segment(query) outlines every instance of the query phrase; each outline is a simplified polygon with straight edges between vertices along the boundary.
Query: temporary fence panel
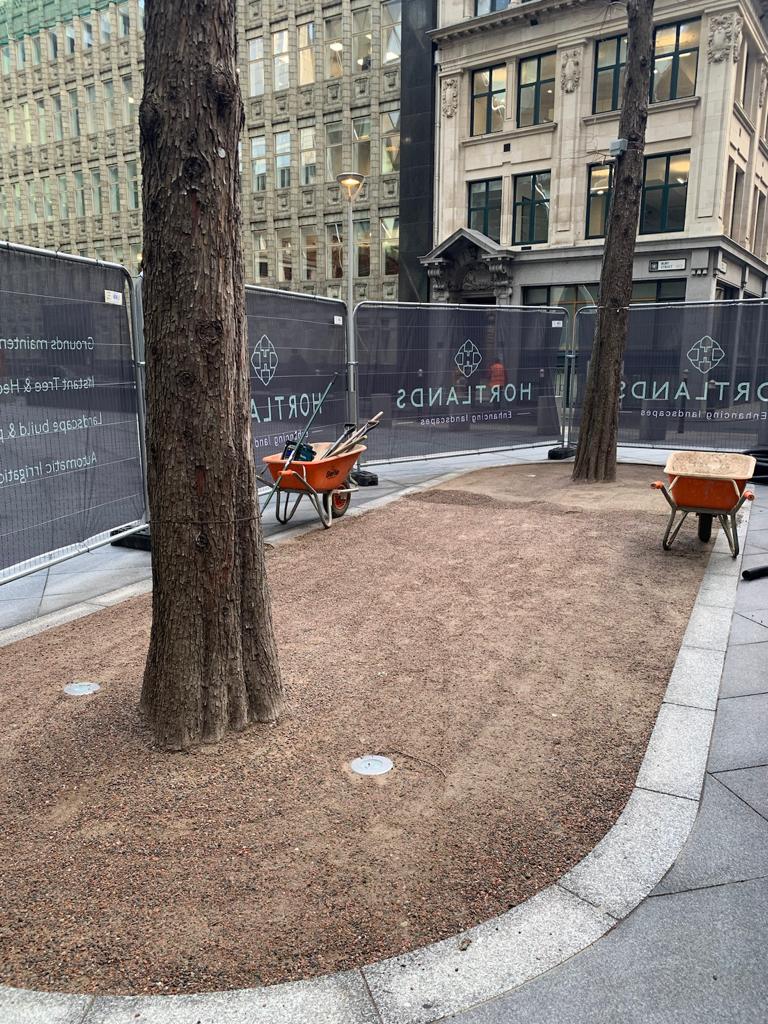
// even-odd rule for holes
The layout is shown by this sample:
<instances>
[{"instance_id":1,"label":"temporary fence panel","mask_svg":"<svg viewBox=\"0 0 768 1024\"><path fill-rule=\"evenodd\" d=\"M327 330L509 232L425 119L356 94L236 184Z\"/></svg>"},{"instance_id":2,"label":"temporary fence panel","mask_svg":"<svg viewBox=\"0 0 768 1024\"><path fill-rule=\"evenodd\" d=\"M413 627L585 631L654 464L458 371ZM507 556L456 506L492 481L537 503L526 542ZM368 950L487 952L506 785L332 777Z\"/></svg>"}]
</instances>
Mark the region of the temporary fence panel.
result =
<instances>
[{"instance_id":1,"label":"temporary fence panel","mask_svg":"<svg viewBox=\"0 0 768 1024\"><path fill-rule=\"evenodd\" d=\"M354 310L358 357L358 385L361 417L384 412L381 424L369 437L369 459L383 461L555 442L561 437L560 385L568 314L561 308L389 303L365 303Z\"/></svg>"},{"instance_id":2,"label":"temporary fence panel","mask_svg":"<svg viewBox=\"0 0 768 1024\"><path fill-rule=\"evenodd\" d=\"M144 492L138 424L137 392L129 313L131 279L122 267L3 244L0 248L0 581L109 537L110 531L135 526L144 517Z\"/></svg>"},{"instance_id":3,"label":"temporary fence panel","mask_svg":"<svg viewBox=\"0 0 768 1024\"><path fill-rule=\"evenodd\" d=\"M338 376L310 431L308 441L332 440L341 432L346 418L346 307L343 302L314 296L249 286L245 289L250 362L251 408L252 435L257 457L281 450L288 439L301 431L319 403L323 392L334 374Z\"/></svg>"},{"instance_id":4,"label":"temporary fence panel","mask_svg":"<svg viewBox=\"0 0 768 1024\"><path fill-rule=\"evenodd\" d=\"M728 302L656 304L631 306L623 367L618 439L621 444L673 448L742 450L768 442L768 302L760 299ZM573 422L578 431L598 311L591 307L580 310L576 319L575 386L573 390Z\"/></svg>"}]
</instances>

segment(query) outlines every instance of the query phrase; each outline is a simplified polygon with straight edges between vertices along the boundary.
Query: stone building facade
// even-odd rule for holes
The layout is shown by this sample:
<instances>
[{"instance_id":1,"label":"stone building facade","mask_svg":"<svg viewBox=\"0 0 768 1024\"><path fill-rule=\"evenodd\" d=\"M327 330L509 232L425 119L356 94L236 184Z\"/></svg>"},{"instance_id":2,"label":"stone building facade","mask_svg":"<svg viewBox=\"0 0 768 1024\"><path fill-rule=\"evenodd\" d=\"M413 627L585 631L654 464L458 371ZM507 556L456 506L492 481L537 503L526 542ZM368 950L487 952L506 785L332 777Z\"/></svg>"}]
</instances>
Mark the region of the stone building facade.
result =
<instances>
[{"instance_id":1,"label":"stone building facade","mask_svg":"<svg viewBox=\"0 0 768 1024\"><path fill-rule=\"evenodd\" d=\"M397 298L399 270L400 128L400 73L402 0L243 0L239 4L239 67L247 121L241 144L242 198L247 279L255 283L332 296L344 295L346 213L335 177L338 172L356 170L366 174L366 184L354 207L355 298ZM143 0L107 3L97 0L23 0L0 10L0 238L122 262L135 271L141 254L141 202L138 109L142 93Z\"/></svg>"},{"instance_id":2,"label":"stone building facade","mask_svg":"<svg viewBox=\"0 0 768 1024\"><path fill-rule=\"evenodd\" d=\"M595 299L612 178L611 141L617 138L626 43L626 15L621 5L607 5L601 0L440 0L438 26L431 35L437 46L438 90L434 249L421 259L430 274L432 300L565 305L572 311ZM762 22L768 5L756 0L658 1L654 12L655 42L652 93L648 119L644 187L635 263L635 299L642 302L764 296L768 277L768 40Z\"/></svg>"}]
</instances>

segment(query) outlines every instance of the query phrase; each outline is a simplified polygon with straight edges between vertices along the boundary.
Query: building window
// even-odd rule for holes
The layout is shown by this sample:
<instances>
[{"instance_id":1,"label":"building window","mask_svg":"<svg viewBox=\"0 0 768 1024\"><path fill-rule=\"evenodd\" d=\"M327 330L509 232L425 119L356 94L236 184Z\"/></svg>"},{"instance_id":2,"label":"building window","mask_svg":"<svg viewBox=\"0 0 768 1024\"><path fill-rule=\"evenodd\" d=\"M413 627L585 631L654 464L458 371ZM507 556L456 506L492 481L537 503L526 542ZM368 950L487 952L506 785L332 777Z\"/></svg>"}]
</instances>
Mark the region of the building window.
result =
<instances>
[{"instance_id":1,"label":"building window","mask_svg":"<svg viewBox=\"0 0 768 1024\"><path fill-rule=\"evenodd\" d=\"M275 187L279 189L290 187L291 181L291 138L290 131L275 133Z\"/></svg>"},{"instance_id":2,"label":"building window","mask_svg":"<svg viewBox=\"0 0 768 1024\"><path fill-rule=\"evenodd\" d=\"M42 49L40 37L36 35L31 38L32 66L40 66L42 59Z\"/></svg>"},{"instance_id":3,"label":"building window","mask_svg":"<svg viewBox=\"0 0 768 1024\"><path fill-rule=\"evenodd\" d=\"M384 174L399 172L400 148L400 109L382 113L380 117L381 152L381 171Z\"/></svg>"},{"instance_id":4,"label":"building window","mask_svg":"<svg viewBox=\"0 0 768 1024\"><path fill-rule=\"evenodd\" d=\"M55 141L62 141L63 137L63 124L62 101L60 95L54 95L52 98L53 120L53 136Z\"/></svg>"},{"instance_id":5,"label":"building window","mask_svg":"<svg viewBox=\"0 0 768 1024\"><path fill-rule=\"evenodd\" d=\"M254 256L254 275L256 280L264 280L269 278L269 261L266 237L264 232L252 232L252 237Z\"/></svg>"},{"instance_id":6,"label":"building window","mask_svg":"<svg viewBox=\"0 0 768 1024\"><path fill-rule=\"evenodd\" d=\"M52 61L56 61L58 56L58 38L57 33L54 29L48 32L48 41L49 59Z\"/></svg>"},{"instance_id":7,"label":"building window","mask_svg":"<svg viewBox=\"0 0 768 1024\"><path fill-rule=\"evenodd\" d=\"M138 19L139 25L138 25L140 34L144 34L145 30L145 0L137 0L137 4L139 17Z\"/></svg>"},{"instance_id":8,"label":"building window","mask_svg":"<svg viewBox=\"0 0 768 1024\"><path fill-rule=\"evenodd\" d=\"M94 216L101 216L103 211L102 204L102 197L101 174L99 170L91 170L91 198Z\"/></svg>"},{"instance_id":9,"label":"building window","mask_svg":"<svg viewBox=\"0 0 768 1024\"><path fill-rule=\"evenodd\" d=\"M76 51L76 37L74 24L65 26L65 51L66 55L73 55Z\"/></svg>"},{"instance_id":10,"label":"building window","mask_svg":"<svg viewBox=\"0 0 768 1024\"><path fill-rule=\"evenodd\" d=\"M4 237L6 237L9 225L8 206L6 196L4 192L0 191L0 231Z\"/></svg>"},{"instance_id":11,"label":"building window","mask_svg":"<svg viewBox=\"0 0 768 1024\"><path fill-rule=\"evenodd\" d=\"M52 221L54 217L54 212L50 178L42 178L41 183L42 187L43 213L43 217L45 221Z\"/></svg>"},{"instance_id":12,"label":"building window","mask_svg":"<svg viewBox=\"0 0 768 1024\"><path fill-rule=\"evenodd\" d=\"M138 210L140 206L138 164L136 160L126 162L127 188L128 210Z\"/></svg>"},{"instance_id":13,"label":"building window","mask_svg":"<svg viewBox=\"0 0 768 1024\"><path fill-rule=\"evenodd\" d=\"M474 71L472 76L471 136L478 136L501 131L504 123L506 104L506 66L499 66Z\"/></svg>"},{"instance_id":14,"label":"building window","mask_svg":"<svg viewBox=\"0 0 768 1024\"><path fill-rule=\"evenodd\" d=\"M278 259L278 282L292 282L293 276L292 243L290 234L280 234L277 239Z\"/></svg>"},{"instance_id":15,"label":"building window","mask_svg":"<svg viewBox=\"0 0 768 1024\"><path fill-rule=\"evenodd\" d=\"M100 40L101 44L106 44L110 43L112 34L111 18L109 12L104 12L100 14L99 22Z\"/></svg>"},{"instance_id":16,"label":"building window","mask_svg":"<svg viewBox=\"0 0 768 1024\"><path fill-rule=\"evenodd\" d=\"M598 164L588 167L588 186L586 238L600 238L605 236L613 188L613 164Z\"/></svg>"},{"instance_id":17,"label":"building window","mask_svg":"<svg viewBox=\"0 0 768 1024\"><path fill-rule=\"evenodd\" d=\"M343 132L343 121L325 123L326 137L326 176L328 180L335 181L337 176L342 170Z\"/></svg>"},{"instance_id":18,"label":"building window","mask_svg":"<svg viewBox=\"0 0 768 1024\"><path fill-rule=\"evenodd\" d=\"M342 278L344 274L343 257L343 233L341 223L327 224L327 246L328 268L327 276L331 279L338 279Z\"/></svg>"},{"instance_id":19,"label":"building window","mask_svg":"<svg viewBox=\"0 0 768 1024\"><path fill-rule=\"evenodd\" d=\"M341 78L343 74L343 59L342 20L340 15L325 20L324 24L325 34L325 78Z\"/></svg>"},{"instance_id":20,"label":"building window","mask_svg":"<svg viewBox=\"0 0 768 1024\"><path fill-rule=\"evenodd\" d=\"M69 108L70 132L71 138L78 138L80 135L80 126L79 103L77 90L70 90L68 93Z\"/></svg>"},{"instance_id":21,"label":"building window","mask_svg":"<svg viewBox=\"0 0 768 1024\"><path fill-rule=\"evenodd\" d=\"M551 176L549 170L515 177L515 190L513 236L513 244L528 244L545 243L548 239L548 222L550 195L550 184Z\"/></svg>"},{"instance_id":22,"label":"building window","mask_svg":"<svg viewBox=\"0 0 768 1024\"><path fill-rule=\"evenodd\" d=\"M307 85L315 82L315 56L314 52L315 36L315 27L314 22L308 22L298 26L298 53L299 85Z\"/></svg>"},{"instance_id":23,"label":"building window","mask_svg":"<svg viewBox=\"0 0 768 1024\"><path fill-rule=\"evenodd\" d=\"M640 230L641 234L684 230L688 181L690 165L690 152L645 157L645 165Z\"/></svg>"},{"instance_id":24,"label":"building window","mask_svg":"<svg viewBox=\"0 0 768 1024\"><path fill-rule=\"evenodd\" d=\"M21 107L22 114L23 132L24 143L31 146L32 140L32 122L31 111L29 103L25 102Z\"/></svg>"},{"instance_id":25,"label":"building window","mask_svg":"<svg viewBox=\"0 0 768 1024\"><path fill-rule=\"evenodd\" d=\"M78 170L74 172L74 186L75 214L77 218L85 218L85 198L84 175L82 171Z\"/></svg>"},{"instance_id":26,"label":"building window","mask_svg":"<svg viewBox=\"0 0 768 1024\"><path fill-rule=\"evenodd\" d=\"M693 96L695 91L700 31L699 20L657 27L654 33L654 58L651 82L651 102L656 102Z\"/></svg>"},{"instance_id":27,"label":"building window","mask_svg":"<svg viewBox=\"0 0 768 1024\"><path fill-rule=\"evenodd\" d=\"M353 166L356 171L366 176L370 176L371 125L371 120L368 116L353 119Z\"/></svg>"},{"instance_id":28,"label":"building window","mask_svg":"<svg viewBox=\"0 0 768 1024\"><path fill-rule=\"evenodd\" d=\"M11 108L6 108L7 129L8 141L11 147L15 146L17 141L16 128L16 117L15 110Z\"/></svg>"},{"instance_id":29,"label":"building window","mask_svg":"<svg viewBox=\"0 0 768 1024\"><path fill-rule=\"evenodd\" d=\"M28 219L30 224L36 224L38 220L37 191L37 183L33 180L28 181Z\"/></svg>"},{"instance_id":30,"label":"building window","mask_svg":"<svg viewBox=\"0 0 768 1024\"><path fill-rule=\"evenodd\" d=\"M766 243L765 231L766 227L766 194L755 188L754 197L754 225L752 235L752 251L762 259L765 257Z\"/></svg>"},{"instance_id":31,"label":"building window","mask_svg":"<svg viewBox=\"0 0 768 1024\"><path fill-rule=\"evenodd\" d=\"M371 67L372 42L371 19L371 12L369 7L353 12L353 71L368 71Z\"/></svg>"},{"instance_id":32,"label":"building window","mask_svg":"<svg viewBox=\"0 0 768 1024\"><path fill-rule=\"evenodd\" d=\"M290 71L288 45L288 29L283 29L272 33L273 61L273 90L278 91L288 89L290 84Z\"/></svg>"},{"instance_id":33,"label":"building window","mask_svg":"<svg viewBox=\"0 0 768 1024\"><path fill-rule=\"evenodd\" d=\"M317 164L315 126L313 125L299 129L300 151L300 184L304 186L313 185L316 179L317 171Z\"/></svg>"},{"instance_id":34,"label":"building window","mask_svg":"<svg viewBox=\"0 0 768 1024\"><path fill-rule=\"evenodd\" d=\"M9 45L0 46L0 64L3 75L10 75L12 70L11 63L11 54Z\"/></svg>"},{"instance_id":35,"label":"building window","mask_svg":"<svg viewBox=\"0 0 768 1024\"><path fill-rule=\"evenodd\" d=\"M36 101L36 115L37 123L38 143L44 146L47 142L47 121L45 103L45 99L39 98Z\"/></svg>"},{"instance_id":36,"label":"building window","mask_svg":"<svg viewBox=\"0 0 768 1024\"><path fill-rule=\"evenodd\" d=\"M118 14L118 35L122 38L127 38L130 33L130 24L129 3L120 3L117 8Z\"/></svg>"},{"instance_id":37,"label":"building window","mask_svg":"<svg viewBox=\"0 0 768 1024\"><path fill-rule=\"evenodd\" d=\"M381 217L380 223L381 241L381 261L382 273L386 276L396 276L399 272L399 218L395 216Z\"/></svg>"},{"instance_id":38,"label":"building window","mask_svg":"<svg viewBox=\"0 0 768 1024\"><path fill-rule=\"evenodd\" d=\"M88 134L94 134L97 130L96 103L96 88L94 84L90 84L85 87L86 103L86 130Z\"/></svg>"},{"instance_id":39,"label":"building window","mask_svg":"<svg viewBox=\"0 0 768 1024\"><path fill-rule=\"evenodd\" d=\"M623 35L597 41L595 48L595 65L593 89L593 113L605 112L619 109L622 102L625 76L627 37Z\"/></svg>"},{"instance_id":40,"label":"building window","mask_svg":"<svg viewBox=\"0 0 768 1024\"><path fill-rule=\"evenodd\" d=\"M264 59L263 38L250 39L248 45L249 93L250 97L262 96L264 92Z\"/></svg>"},{"instance_id":41,"label":"building window","mask_svg":"<svg viewBox=\"0 0 768 1024\"><path fill-rule=\"evenodd\" d=\"M301 227L301 252L302 266L301 271L303 280L312 281L317 280L318 274L318 237L316 228L312 226Z\"/></svg>"},{"instance_id":42,"label":"building window","mask_svg":"<svg viewBox=\"0 0 768 1024\"><path fill-rule=\"evenodd\" d=\"M472 229L480 232L500 243L501 229L502 178L495 178L468 183L468 226Z\"/></svg>"},{"instance_id":43,"label":"building window","mask_svg":"<svg viewBox=\"0 0 768 1024\"><path fill-rule=\"evenodd\" d=\"M82 44L84 50L90 50L93 46L93 29L91 21L82 21Z\"/></svg>"},{"instance_id":44,"label":"building window","mask_svg":"<svg viewBox=\"0 0 768 1024\"><path fill-rule=\"evenodd\" d=\"M381 30L382 64L387 64L399 61L401 56L401 11L402 7L401 0L385 0L381 8Z\"/></svg>"},{"instance_id":45,"label":"building window","mask_svg":"<svg viewBox=\"0 0 768 1024\"><path fill-rule=\"evenodd\" d=\"M252 192L261 192L266 191L267 185L267 171L266 140L265 136L256 136L251 138L251 168Z\"/></svg>"},{"instance_id":46,"label":"building window","mask_svg":"<svg viewBox=\"0 0 768 1024\"><path fill-rule=\"evenodd\" d=\"M518 68L517 127L523 127L552 122L554 115L555 52L519 60Z\"/></svg>"},{"instance_id":47,"label":"building window","mask_svg":"<svg viewBox=\"0 0 768 1024\"><path fill-rule=\"evenodd\" d=\"M368 277L370 273L371 230L369 218L354 222L354 271L356 277Z\"/></svg>"},{"instance_id":48,"label":"building window","mask_svg":"<svg viewBox=\"0 0 768 1024\"><path fill-rule=\"evenodd\" d=\"M114 83L110 80L103 82L104 96L104 120L106 129L111 131L114 127L115 121L115 100Z\"/></svg>"},{"instance_id":49,"label":"building window","mask_svg":"<svg viewBox=\"0 0 768 1024\"><path fill-rule=\"evenodd\" d=\"M475 5L475 15L479 16L503 10L509 6L510 0L476 0Z\"/></svg>"},{"instance_id":50,"label":"building window","mask_svg":"<svg viewBox=\"0 0 768 1024\"><path fill-rule=\"evenodd\" d=\"M13 186L13 198L14 220L15 225L21 225L23 221L23 215L21 189L21 185L19 182L15 182Z\"/></svg>"},{"instance_id":51,"label":"building window","mask_svg":"<svg viewBox=\"0 0 768 1024\"><path fill-rule=\"evenodd\" d=\"M120 191L119 172L117 166L108 167L109 195L110 213L119 213L121 208L120 195Z\"/></svg>"},{"instance_id":52,"label":"building window","mask_svg":"<svg viewBox=\"0 0 768 1024\"><path fill-rule=\"evenodd\" d=\"M686 296L686 279L673 279L671 280L634 282L630 303L658 303L684 301Z\"/></svg>"},{"instance_id":53,"label":"building window","mask_svg":"<svg viewBox=\"0 0 768 1024\"><path fill-rule=\"evenodd\" d=\"M126 76L121 79L122 91L122 112L123 124L127 126L133 123L134 119L134 101L132 80L132 76Z\"/></svg>"},{"instance_id":54,"label":"building window","mask_svg":"<svg viewBox=\"0 0 768 1024\"><path fill-rule=\"evenodd\" d=\"M16 62L17 70L22 71L25 69L26 63L26 51L24 39L21 39L16 41Z\"/></svg>"},{"instance_id":55,"label":"building window","mask_svg":"<svg viewBox=\"0 0 768 1024\"><path fill-rule=\"evenodd\" d=\"M57 181L59 208L59 212L61 220L67 220L69 217L69 201L66 175L61 175L57 177Z\"/></svg>"}]
</instances>

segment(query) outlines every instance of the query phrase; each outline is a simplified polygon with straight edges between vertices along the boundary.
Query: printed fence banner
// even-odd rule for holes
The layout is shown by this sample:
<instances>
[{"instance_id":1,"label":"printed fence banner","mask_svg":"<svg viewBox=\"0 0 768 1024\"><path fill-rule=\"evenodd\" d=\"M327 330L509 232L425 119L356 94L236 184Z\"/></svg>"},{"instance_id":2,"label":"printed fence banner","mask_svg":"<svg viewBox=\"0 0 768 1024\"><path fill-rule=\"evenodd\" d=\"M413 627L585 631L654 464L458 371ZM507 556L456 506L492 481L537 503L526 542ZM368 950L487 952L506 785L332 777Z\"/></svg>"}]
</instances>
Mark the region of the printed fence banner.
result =
<instances>
[{"instance_id":1,"label":"printed fence banner","mask_svg":"<svg viewBox=\"0 0 768 1024\"><path fill-rule=\"evenodd\" d=\"M630 307L628 335L623 367L618 441L623 444L682 449L709 449L743 450L768 443L768 301L746 300L733 302L683 303L664 305L639 305ZM588 307L577 313L575 337L577 347L574 396L574 424L578 428L596 321L596 309Z\"/></svg>"},{"instance_id":2,"label":"printed fence banner","mask_svg":"<svg viewBox=\"0 0 768 1024\"><path fill-rule=\"evenodd\" d=\"M457 452L555 442L562 435L559 390L568 315L560 308L362 303L355 312L359 373L360 412L363 419L383 410L382 424L369 436L369 458L376 460L432 456Z\"/></svg>"},{"instance_id":3,"label":"printed fence banner","mask_svg":"<svg viewBox=\"0 0 768 1024\"><path fill-rule=\"evenodd\" d=\"M145 509L138 425L137 391L129 318L128 274L121 268L67 259L52 254L5 247L0 248L0 577L12 566L94 539L116 528L141 521Z\"/></svg>"},{"instance_id":4,"label":"printed fence banner","mask_svg":"<svg viewBox=\"0 0 768 1024\"><path fill-rule=\"evenodd\" d=\"M289 438L301 433L335 372L338 376L308 435L308 442L333 440L342 431L346 416L346 306L339 301L248 286L245 291L250 360L251 422L258 469L262 469L260 457L281 451Z\"/></svg>"}]
</instances>

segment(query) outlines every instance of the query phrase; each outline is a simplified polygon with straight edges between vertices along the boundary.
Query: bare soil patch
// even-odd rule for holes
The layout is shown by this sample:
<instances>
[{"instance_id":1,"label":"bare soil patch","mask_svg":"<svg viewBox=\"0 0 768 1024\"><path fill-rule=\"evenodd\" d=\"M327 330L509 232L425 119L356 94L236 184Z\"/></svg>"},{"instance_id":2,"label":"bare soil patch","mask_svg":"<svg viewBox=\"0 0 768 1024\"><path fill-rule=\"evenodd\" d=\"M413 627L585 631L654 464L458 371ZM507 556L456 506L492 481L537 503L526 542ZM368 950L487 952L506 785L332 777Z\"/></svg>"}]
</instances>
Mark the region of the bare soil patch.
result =
<instances>
[{"instance_id":1,"label":"bare soil patch","mask_svg":"<svg viewBox=\"0 0 768 1024\"><path fill-rule=\"evenodd\" d=\"M514 467L471 476L271 550L268 561L288 700L285 716L275 728L258 728L190 754L169 755L153 749L136 709L149 628L150 600L142 597L0 650L0 981L11 985L80 992L181 992L256 986L355 966L437 940L508 909L553 881L592 848L618 816L631 790L709 553L688 530L669 554L660 547L666 505L647 506L646 489L658 469L625 469L619 484L587 488L568 485L569 466L544 467L548 487L536 489L540 467ZM368 752L389 754L397 769L379 780L355 778L345 765ZM72 679L102 682L95 697L68 699L61 687Z\"/></svg>"}]
</instances>

